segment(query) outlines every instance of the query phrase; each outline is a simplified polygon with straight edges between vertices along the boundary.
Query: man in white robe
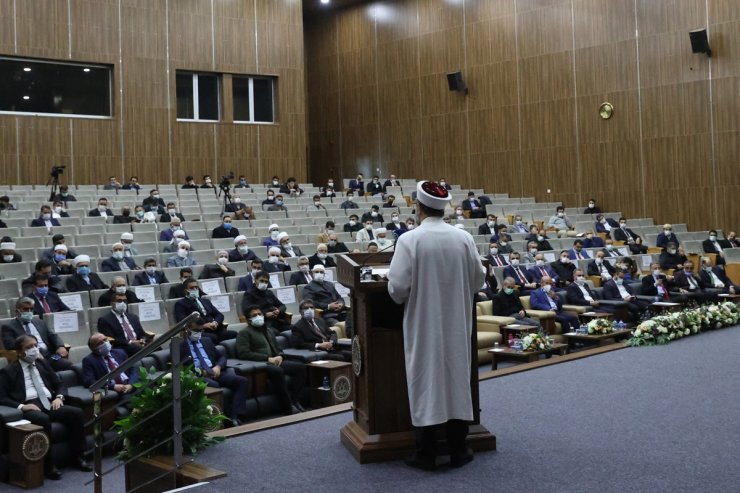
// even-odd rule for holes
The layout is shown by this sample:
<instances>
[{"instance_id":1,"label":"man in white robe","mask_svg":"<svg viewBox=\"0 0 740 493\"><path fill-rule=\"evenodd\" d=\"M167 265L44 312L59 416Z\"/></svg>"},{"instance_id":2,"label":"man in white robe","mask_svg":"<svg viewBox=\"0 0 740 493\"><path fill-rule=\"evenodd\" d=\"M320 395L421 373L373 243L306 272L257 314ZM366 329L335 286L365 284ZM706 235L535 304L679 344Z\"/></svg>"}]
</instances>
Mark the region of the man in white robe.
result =
<instances>
[{"instance_id":1,"label":"man in white robe","mask_svg":"<svg viewBox=\"0 0 740 493\"><path fill-rule=\"evenodd\" d=\"M471 365L471 339L474 295L485 279L485 272L472 236L468 233L443 222L444 208L451 200L451 196L445 188L434 182L418 182L417 187L417 209L420 225L398 238L388 276L388 291L395 303L406 303L403 323L406 373L412 424L417 428L417 449L415 455L407 461L409 465L427 470L436 469L436 427L445 425L452 466L459 467L473 460L473 453L465 444L468 428L467 422L474 418L470 385Z\"/></svg>"}]
</instances>

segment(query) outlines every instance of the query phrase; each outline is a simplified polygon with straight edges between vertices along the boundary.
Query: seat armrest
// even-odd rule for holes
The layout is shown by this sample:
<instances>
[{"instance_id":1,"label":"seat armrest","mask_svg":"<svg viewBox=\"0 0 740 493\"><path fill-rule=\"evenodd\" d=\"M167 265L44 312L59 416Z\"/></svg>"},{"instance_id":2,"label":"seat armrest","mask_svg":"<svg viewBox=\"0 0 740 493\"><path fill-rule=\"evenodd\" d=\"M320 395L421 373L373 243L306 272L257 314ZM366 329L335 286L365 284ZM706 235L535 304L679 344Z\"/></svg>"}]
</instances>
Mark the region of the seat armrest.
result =
<instances>
[{"instance_id":1,"label":"seat armrest","mask_svg":"<svg viewBox=\"0 0 740 493\"><path fill-rule=\"evenodd\" d=\"M566 304L562 306L563 310L571 312L577 314L585 313L587 310L586 306Z\"/></svg>"},{"instance_id":2,"label":"seat armrest","mask_svg":"<svg viewBox=\"0 0 740 493\"><path fill-rule=\"evenodd\" d=\"M284 349L283 353L287 359L307 363L323 359L329 354L325 351L320 351L297 349Z\"/></svg>"},{"instance_id":3,"label":"seat armrest","mask_svg":"<svg viewBox=\"0 0 740 493\"><path fill-rule=\"evenodd\" d=\"M551 311L528 309L526 311L527 315L541 320L544 319L553 319L555 316L555 312Z\"/></svg>"},{"instance_id":4,"label":"seat armrest","mask_svg":"<svg viewBox=\"0 0 740 493\"><path fill-rule=\"evenodd\" d=\"M23 419L23 412L15 408L0 405L0 420L4 424L22 419Z\"/></svg>"},{"instance_id":5,"label":"seat armrest","mask_svg":"<svg viewBox=\"0 0 740 493\"><path fill-rule=\"evenodd\" d=\"M619 307L623 307L628 305L628 302L621 300L599 300L599 304L606 305L604 306Z\"/></svg>"}]
</instances>

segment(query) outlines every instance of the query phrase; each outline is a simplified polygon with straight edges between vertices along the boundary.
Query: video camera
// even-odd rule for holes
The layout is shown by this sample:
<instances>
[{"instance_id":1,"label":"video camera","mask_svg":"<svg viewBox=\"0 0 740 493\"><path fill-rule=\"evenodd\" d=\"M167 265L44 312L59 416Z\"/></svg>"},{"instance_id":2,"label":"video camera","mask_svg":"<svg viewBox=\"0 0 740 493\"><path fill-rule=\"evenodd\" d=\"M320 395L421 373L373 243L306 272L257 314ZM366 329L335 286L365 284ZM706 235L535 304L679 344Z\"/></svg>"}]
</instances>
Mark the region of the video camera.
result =
<instances>
[{"instance_id":1,"label":"video camera","mask_svg":"<svg viewBox=\"0 0 740 493\"><path fill-rule=\"evenodd\" d=\"M229 191L231 185L231 181L229 181L235 179L235 175L233 171L231 171L227 177L227 175L223 175L219 184L219 187L223 190Z\"/></svg>"},{"instance_id":2,"label":"video camera","mask_svg":"<svg viewBox=\"0 0 740 493\"><path fill-rule=\"evenodd\" d=\"M50 174L52 178L58 179L61 174L63 174L64 170L66 167L66 165L56 165L51 168Z\"/></svg>"}]
</instances>

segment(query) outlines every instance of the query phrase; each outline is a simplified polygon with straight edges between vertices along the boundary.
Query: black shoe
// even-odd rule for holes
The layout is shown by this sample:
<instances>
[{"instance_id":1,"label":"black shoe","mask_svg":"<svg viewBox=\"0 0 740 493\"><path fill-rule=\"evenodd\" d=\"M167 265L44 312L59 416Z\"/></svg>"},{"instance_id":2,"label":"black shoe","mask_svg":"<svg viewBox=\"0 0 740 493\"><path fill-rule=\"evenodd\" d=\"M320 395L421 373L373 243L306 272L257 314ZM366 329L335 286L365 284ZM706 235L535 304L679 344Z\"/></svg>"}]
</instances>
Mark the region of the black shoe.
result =
<instances>
[{"instance_id":1,"label":"black shoe","mask_svg":"<svg viewBox=\"0 0 740 493\"><path fill-rule=\"evenodd\" d=\"M474 456L473 451L467 446L465 450L462 454L451 454L450 467L457 468L461 467L474 460Z\"/></svg>"},{"instance_id":2,"label":"black shoe","mask_svg":"<svg viewBox=\"0 0 740 493\"><path fill-rule=\"evenodd\" d=\"M419 456L417 453L415 453L404 461L406 465L419 469L427 471L432 471L437 468L436 463L436 459L433 457L425 457Z\"/></svg>"},{"instance_id":3,"label":"black shoe","mask_svg":"<svg viewBox=\"0 0 740 493\"><path fill-rule=\"evenodd\" d=\"M81 457L81 458L77 459L76 464L77 469L84 472L92 472L93 468L92 467L85 459Z\"/></svg>"},{"instance_id":4,"label":"black shoe","mask_svg":"<svg viewBox=\"0 0 740 493\"><path fill-rule=\"evenodd\" d=\"M45 475L46 478L52 480L59 480L62 478L62 474L56 467L52 467L51 469L46 470Z\"/></svg>"},{"instance_id":5,"label":"black shoe","mask_svg":"<svg viewBox=\"0 0 740 493\"><path fill-rule=\"evenodd\" d=\"M231 420L231 423L233 427L237 427L242 425L243 424L241 420L237 417L233 417Z\"/></svg>"},{"instance_id":6,"label":"black shoe","mask_svg":"<svg viewBox=\"0 0 740 493\"><path fill-rule=\"evenodd\" d=\"M297 401L293 403L294 408L298 410L298 412L304 412L306 411L304 407Z\"/></svg>"}]
</instances>

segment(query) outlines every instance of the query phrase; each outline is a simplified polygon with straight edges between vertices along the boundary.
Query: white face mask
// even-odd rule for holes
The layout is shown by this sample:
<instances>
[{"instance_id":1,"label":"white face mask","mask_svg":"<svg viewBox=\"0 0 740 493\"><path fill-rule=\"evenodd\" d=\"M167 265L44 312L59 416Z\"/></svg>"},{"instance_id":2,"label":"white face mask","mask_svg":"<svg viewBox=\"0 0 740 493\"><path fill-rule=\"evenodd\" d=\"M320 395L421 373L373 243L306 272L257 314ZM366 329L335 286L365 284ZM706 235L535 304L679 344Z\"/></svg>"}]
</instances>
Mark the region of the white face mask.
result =
<instances>
[{"instance_id":1,"label":"white face mask","mask_svg":"<svg viewBox=\"0 0 740 493\"><path fill-rule=\"evenodd\" d=\"M353 196L348 196L346 197L347 201L352 202L353 202Z\"/></svg>"},{"instance_id":2,"label":"white face mask","mask_svg":"<svg viewBox=\"0 0 740 493\"><path fill-rule=\"evenodd\" d=\"M264 324L264 317L261 315L256 315L250 319L251 324L256 327L262 327Z\"/></svg>"},{"instance_id":3,"label":"white face mask","mask_svg":"<svg viewBox=\"0 0 740 493\"><path fill-rule=\"evenodd\" d=\"M51 218L51 214L49 213L46 213L42 214L42 219L46 220L50 220Z\"/></svg>"},{"instance_id":4,"label":"white face mask","mask_svg":"<svg viewBox=\"0 0 740 493\"><path fill-rule=\"evenodd\" d=\"M156 271L156 267L149 266L144 268L147 273L148 274L152 276L154 275Z\"/></svg>"},{"instance_id":5,"label":"white face mask","mask_svg":"<svg viewBox=\"0 0 740 493\"><path fill-rule=\"evenodd\" d=\"M654 277L657 278L661 273L660 269L654 269L653 272Z\"/></svg>"},{"instance_id":6,"label":"white face mask","mask_svg":"<svg viewBox=\"0 0 740 493\"><path fill-rule=\"evenodd\" d=\"M593 202L589 202L588 206L589 208L593 208L595 205L595 203Z\"/></svg>"},{"instance_id":7,"label":"white face mask","mask_svg":"<svg viewBox=\"0 0 740 493\"><path fill-rule=\"evenodd\" d=\"M63 208L58 206L54 208L54 212L57 212L55 213L60 214L62 212Z\"/></svg>"},{"instance_id":8,"label":"white face mask","mask_svg":"<svg viewBox=\"0 0 740 493\"><path fill-rule=\"evenodd\" d=\"M715 241L717 240L717 236L715 235L710 235L709 237L710 241L714 242Z\"/></svg>"},{"instance_id":9,"label":"white face mask","mask_svg":"<svg viewBox=\"0 0 740 493\"><path fill-rule=\"evenodd\" d=\"M122 251L116 251L112 253L112 257L116 260L120 261L121 260L124 258L124 252Z\"/></svg>"},{"instance_id":10,"label":"white face mask","mask_svg":"<svg viewBox=\"0 0 740 493\"><path fill-rule=\"evenodd\" d=\"M167 210L170 215L176 215L176 209L172 208Z\"/></svg>"},{"instance_id":11,"label":"white face mask","mask_svg":"<svg viewBox=\"0 0 740 493\"><path fill-rule=\"evenodd\" d=\"M366 230L371 230L373 229L373 225L371 224L367 224L365 227Z\"/></svg>"},{"instance_id":12,"label":"white face mask","mask_svg":"<svg viewBox=\"0 0 740 493\"><path fill-rule=\"evenodd\" d=\"M277 231L271 231L270 234L271 239L276 240L279 234L279 232Z\"/></svg>"},{"instance_id":13,"label":"white face mask","mask_svg":"<svg viewBox=\"0 0 740 493\"><path fill-rule=\"evenodd\" d=\"M107 210L107 206L105 205L100 205L99 204L98 209L101 212L105 212Z\"/></svg>"},{"instance_id":14,"label":"white face mask","mask_svg":"<svg viewBox=\"0 0 740 493\"><path fill-rule=\"evenodd\" d=\"M391 218L393 223L398 224L399 222L400 221L398 216L392 216L392 218Z\"/></svg>"},{"instance_id":15,"label":"white face mask","mask_svg":"<svg viewBox=\"0 0 740 493\"><path fill-rule=\"evenodd\" d=\"M249 250L248 246L243 245L238 247L238 251L243 255L248 253L249 251Z\"/></svg>"},{"instance_id":16,"label":"white face mask","mask_svg":"<svg viewBox=\"0 0 740 493\"><path fill-rule=\"evenodd\" d=\"M543 286L542 287L542 288L545 293L549 293L551 290L551 285L547 284Z\"/></svg>"},{"instance_id":17,"label":"white face mask","mask_svg":"<svg viewBox=\"0 0 740 493\"><path fill-rule=\"evenodd\" d=\"M115 289L115 293L118 294L126 294L126 286L116 286Z\"/></svg>"},{"instance_id":18,"label":"white face mask","mask_svg":"<svg viewBox=\"0 0 740 493\"><path fill-rule=\"evenodd\" d=\"M114 306L114 310L118 313L122 314L122 313L126 312L127 306L125 302L116 302Z\"/></svg>"},{"instance_id":19,"label":"white face mask","mask_svg":"<svg viewBox=\"0 0 740 493\"><path fill-rule=\"evenodd\" d=\"M415 228L415 224L411 223L413 224L407 224L407 229L411 230Z\"/></svg>"},{"instance_id":20,"label":"white face mask","mask_svg":"<svg viewBox=\"0 0 740 493\"><path fill-rule=\"evenodd\" d=\"M537 248L534 248L530 249L530 254L534 256L535 255L538 253L538 249Z\"/></svg>"},{"instance_id":21,"label":"white face mask","mask_svg":"<svg viewBox=\"0 0 740 493\"><path fill-rule=\"evenodd\" d=\"M202 336L202 331L195 331L190 333L189 337L192 342L199 342Z\"/></svg>"},{"instance_id":22,"label":"white face mask","mask_svg":"<svg viewBox=\"0 0 740 493\"><path fill-rule=\"evenodd\" d=\"M491 255L497 255L498 253L498 248L490 248L490 250L489 250Z\"/></svg>"},{"instance_id":23,"label":"white face mask","mask_svg":"<svg viewBox=\"0 0 740 493\"><path fill-rule=\"evenodd\" d=\"M25 357L23 358L26 362L30 363L34 363L39 356L39 348L37 347L33 347L28 349L25 351Z\"/></svg>"},{"instance_id":24,"label":"white face mask","mask_svg":"<svg viewBox=\"0 0 740 493\"><path fill-rule=\"evenodd\" d=\"M322 260L326 259L327 257L327 253L323 253L319 252L318 254L317 252L317 257Z\"/></svg>"},{"instance_id":25,"label":"white face mask","mask_svg":"<svg viewBox=\"0 0 740 493\"><path fill-rule=\"evenodd\" d=\"M308 308L304 310L303 313L304 318L309 319L309 320L314 318L314 309L312 308Z\"/></svg>"},{"instance_id":26,"label":"white face mask","mask_svg":"<svg viewBox=\"0 0 740 493\"><path fill-rule=\"evenodd\" d=\"M578 285L582 285L585 284L585 280L584 276L577 276L576 281L576 282Z\"/></svg>"},{"instance_id":27,"label":"white face mask","mask_svg":"<svg viewBox=\"0 0 740 493\"><path fill-rule=\"evenodd\" d=\"M217 260L218 264L223 265L227 264L228 262L228 257L219 257Z\"/></svg>"},{"instance_id":28,"label":"white face mask","mask_svg":"<svg viewBox=\"0 0 740 493\"><path fill-rule=\"evenodd\" d=\"M372 211L371 214L372 217L376 217L378 216L378 212L374 211Z\"/></svg>"},{"instance_id":29,"label":"white face mask","mask_svg":"<svg viewBox=\"0 0 740 493\"><path fill-rule=\"evenodd\" d=\"M544 236L540 235L537 236L537 241L540 242L544 241L545 240Z\"/></svg>"},{"instance_id":30,"label":"white face mask","mask_svg":"<svg viewBox=\"0 0 740 493\"><path fill-rule=\"evenodd\" d=\"M490 228L495 226L495 221L491 220L487 221L487 223L488 227Z\"/></svg>"},{"instance_id":31,"label":"white face mask","mask_svg":"<svg viewBox=\"0 0 740 493\"><path fill-rule=\"evenodd\" d=\"M599 257L596 257L598 258L594 258L596 259L594 260L597 265L601 265L603 263L603 259Z\"/></svg>"},{"instance_id":32,"label":"white face mask","mask_svg":"<svg viewBox=\"0 0 740 493\"><path fill-rule=\"evenodd\" d=\"M234 198L234 202L237 204L241 203L241 199L239 197L235 197L237 198Z\"/></svg>"},{"instance_id":33,"label":"white face mask","mask_svg":"<svg viewBox=\"0 0 740 493\"><path fill-rule=\"evenodd\" d=\"M12 262L14 258L14 255L3 255L3 260L6 262Z\"/></svg>"},{"instance_id":34,"label":"white face mask","mask_svg":"<svg viewBox=\"0 0 740 493\"><path fill-rule=\"evenodd\" d=\"M540 267L544 266L544 260L536 260L535 262L536 266Z\"/></svg>"},{"instance_id":35,"label":"white face mask","mask_svg":"<svg viewBox=\"0 0 740 493\"><path fill-rule=\"evenodd\" d=\"M313 274L313 276L314 280L319 281L323 281L325 276L326 275L322 272L317 272Z\"/></svg>"},{"instance_id":36,"label":"white face mask","mask_svg":"<svg viewBox=\"0 0 740 493\"><path fill-rule=\"evenodd\" d=\"M177 253L180 258L184 258L188 257L189 251L190 250L184 249L179 249Z\"/></svg>"},{"instance_id":37,"label":"white face mask","mask_svg":"<svg viewBox=\"0 0 740 493\"><path fill-rule=\"evenodd\" d=\"M287 250L292 250L292 244L289 242L287 242L283 244L283 248Z\"/></svg>"},{"instance_id":38,"label":"white face mask","mask_svg":"<svg viewBox=\"0 0 740 493\"><path fill-rule=\"evenodd\" d=\"M462 216L463 214L463 210L459 209L455 211L458 216Z\"/></svg>"},{"instance_id":39,"label":"white face mask","mask_svg":"<svg viewBox=\"0 0 740 493\"><path fill-rule=\"evenodd\" d=\"M612 251L614 247L613 246L612 244L610 244L606 245L607 252L608 251Z\"/></svg>"},{"instance_id":40,"label":"white face mask","mask_svg":"<svg viewBox=\"0 0 740 493\"><path fill-rule=\"evenodd\" d=\"M356 221L352 220L350 220L349 223L350 226L353 227L356 225Z\"/></svg>"},{"instance_id":41,"label":"white face mask","mask_svg":"<svg viewBox=\"0 0 740 493\"><path fill-rule=\"evenodd\" d=\"M567 257L561 257L560 262L566 264L570 262L570 259Z\"/></svg>"},{"instance_id":42,"label":"white face mask","mask_svg":"<svg viewBox=\"0 0 740 493\"><path fill-rule=\"evenodd\" d=\"M519 259L511 259L510 262L512 266L518 266L520 262Z\"/></svg>"},{"instance_id":43,"label":"white face mask","mask_svg":"<svg viewBox=\"0 0 740 493\"><path fill-rule=\"evenodd\" d=\"M264 282L261 282L257 284L257 288L262 291L264 291L268 289L268 283Z\"/></svg>"},{"instance_id":44,"label":"white face mask","mask_svg":"<svg viewBox=\"0 0 740 493\"><path fill-rule=\"evenodd\" d=\"M280 257L272 255L268 258L268 262L272 264L278 263Z\"/></svg>"},{"instance_id":45,"label":"white face mask","mask_svg":"<svg viewBox=\"0 0 740 493\"><path fill-rule=\"evenodd\" d=\"M299 267L299 271L303 273L308 273L310 268L309 265L300 265Z\"/></svg>"}]
</instances>

